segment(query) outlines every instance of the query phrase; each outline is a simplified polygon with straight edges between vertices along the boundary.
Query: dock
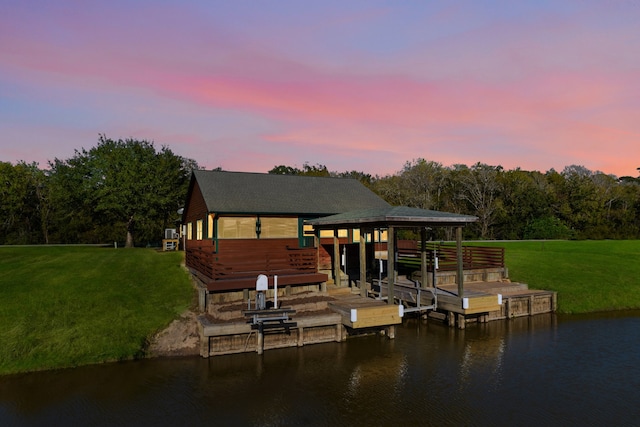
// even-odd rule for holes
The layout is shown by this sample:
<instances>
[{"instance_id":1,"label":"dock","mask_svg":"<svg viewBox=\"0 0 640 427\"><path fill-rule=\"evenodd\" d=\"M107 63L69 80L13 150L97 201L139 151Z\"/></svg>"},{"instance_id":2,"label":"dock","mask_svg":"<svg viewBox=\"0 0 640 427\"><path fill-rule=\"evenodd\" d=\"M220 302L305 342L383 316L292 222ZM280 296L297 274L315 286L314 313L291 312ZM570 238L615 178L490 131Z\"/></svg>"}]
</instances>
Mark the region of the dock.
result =
<instances>
[{"instance_id":1,"label":"dock","mask_svg":"<svg viewBox=\"0 0 640 427\"><path fill-rule=\"evenodd\" d=\"M201 347L200 352L202 357L249 352L261 354L266 350L289 347L300 347L311 344L345 341L349 336L367 333L382 333L393 339L395 335L395 326L401 324L403 306L390 305L383 301L362 297L347 287L329 286L326 291L308 292L278 298L282 307L260 310L248 310L247 303L241 300L210 303L203 314L198 317L198 321ZM263 324L256 315L265 320Z\"/></svg>"},{"instance_id":2,"label":"dock","mask_svg":"<svg viewBox=\"0 0 640 427\"><path fill-rule=\"evenodd\" d=\"M403 317L408 314L417 314L464 330L468 323L480 323L552 312L556 311L557 297L555 292L528 289L528 285L507 280L465 282L462 299L458 294L456 283L423 288L401 276L394 287L394 304L388 304L388 288L385 282L367 285L369 290L366 296L362 296L358 288L328 286L324 290L279 297L282 307L260 310L248 310L247 303L241 300L211 302L198 319L201 346L200 353L202 357L249 352L261 354L266 350L289 347L300 347L312 344L345 341L348 337L369 333L378 333L394 339L396 326L402 323Z\"/></svg>"},{"instance_id":3,"label":"dock","mask_svg":"<svg viewBox=\"0 0 640 427\"><path fill-rule=\"evenodd\" d=\"M529 289L527 284L505 280L465 282L462 298L458 295L458 289L456 284L442 284L435 287L422 288L412 281L400 276L394 288L395 299L399 303L407 306L404 312L421 311L431 318L443 320L450 326L456 326L462 329L469 323L494 321L524 316L555 312L557 305L557 293L552 291ZM378 288L382 290L382 295L387 295L388 289L384 280Z\"/></svg>"}]
</instances>

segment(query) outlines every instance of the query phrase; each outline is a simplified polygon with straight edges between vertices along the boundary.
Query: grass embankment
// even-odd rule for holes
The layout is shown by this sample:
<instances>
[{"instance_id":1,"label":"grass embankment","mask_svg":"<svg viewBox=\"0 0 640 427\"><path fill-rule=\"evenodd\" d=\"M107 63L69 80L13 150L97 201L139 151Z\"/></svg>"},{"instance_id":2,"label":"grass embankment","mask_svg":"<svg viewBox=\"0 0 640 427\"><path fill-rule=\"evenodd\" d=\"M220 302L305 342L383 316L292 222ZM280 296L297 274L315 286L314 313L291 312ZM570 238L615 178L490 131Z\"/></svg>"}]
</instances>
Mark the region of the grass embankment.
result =
<instances>
[{"instance_id":1,"label":"grass embankment","mask_svg":"<svg viewBox=\"0 0 640 427\"><path fill-rule=\"evenodd\" d=\"M180 266L183 253L159 253L154 250L43 246L39 247L0 247L0 374L66 367L141 357L147 340L187 308L191 302L192 291L188 275ZM482 243L506 248L506 262L512 280L526 283L532 288L558 291L558 311L565 313L580 313L611 310L640 309L640 241L539 241L533 242Z\"/></svg>"},{"instance_id":2,"label":"grass embankment","mask_svg":"<svg viewBox=\"0 0 640 427\"><path fill-rule=\"evenodd\" d=\"M505 259L511 281L527 283L531 289L541 289L558 291L558 313L579 313L631 309L640 309L640 241L545 241L497 242L488 245L505 247Z\"/></svg>"},{"instance_id":3,"label":"grass embankment","mask_svg":"<svg viewBox=\"0 0 640 427\"><path fill-rule=\"evenodd\" d=\"M67 367L142 357L147 339L167 325L191 304L192 290L188 275L181 266L183 253L161 253L146 249L124 249L81 247L43 247L0 247L0 374Z\"/></svg>"}]
</instances>

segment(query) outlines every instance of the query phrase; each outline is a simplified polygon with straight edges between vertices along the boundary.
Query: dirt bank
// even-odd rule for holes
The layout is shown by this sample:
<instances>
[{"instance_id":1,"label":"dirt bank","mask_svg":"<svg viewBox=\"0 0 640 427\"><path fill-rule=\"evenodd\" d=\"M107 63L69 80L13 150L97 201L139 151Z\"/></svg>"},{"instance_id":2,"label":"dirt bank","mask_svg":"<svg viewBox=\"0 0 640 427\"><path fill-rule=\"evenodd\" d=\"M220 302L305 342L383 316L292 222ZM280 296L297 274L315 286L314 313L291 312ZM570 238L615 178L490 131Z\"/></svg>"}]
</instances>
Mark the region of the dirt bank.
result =
<instances>
[{"instance_id":1,"label":"dirt bank","mask_svg":"<svg viewBox=\"0 0 640 427\"><path fill-rule=\"evenodd\" d=\"M188 310L175 320L165 329L154 336L147 350L148 356L153 357L182 356L199 355L199 336L197 326L196 312Z\"/></svg>"},{"instance_id":2,"label":"dirt bank","mask_svg":"<svg viewBox=\"0 0 640 427\"><path fill-rule=\"evenodd\" d=\"M153 337L147 349L147 356L152 357L183 356L199 355L200 353L197 313L197 309L193 308L184 312L179 318L175 320L166 328ZM287 306L295 307L297 311L296 317L329 312L327 305L328 301L335 301L332 297L312 292L287 297L283 296L279 300ZM244 301L236 301L227 303L216 304L212 311L208 316L212 322L217 323L247 321L241 312L246 308Z\"/></svg>"}]
</instances>

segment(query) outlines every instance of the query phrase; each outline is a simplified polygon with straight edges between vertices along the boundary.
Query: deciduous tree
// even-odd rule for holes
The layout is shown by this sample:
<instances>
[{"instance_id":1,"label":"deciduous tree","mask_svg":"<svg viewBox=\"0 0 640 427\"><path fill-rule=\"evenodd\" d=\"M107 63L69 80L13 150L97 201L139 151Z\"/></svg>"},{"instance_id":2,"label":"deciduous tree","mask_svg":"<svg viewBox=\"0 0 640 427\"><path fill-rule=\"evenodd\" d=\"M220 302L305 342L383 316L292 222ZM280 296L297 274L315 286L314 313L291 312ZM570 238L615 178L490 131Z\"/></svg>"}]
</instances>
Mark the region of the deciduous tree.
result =
<instances>
[{"instance_id":1,"label":"deciduous tree","mask_svg":"<svg viewBox=\"0 0 640 427\"><path fill-rule=\"evenodd\" d=\"M60 237L65 241L117 241L124 235L127 248L134 245L134 235L138 241L156 241L161 238L163 228L174 224L178 217L177 210L184 201L190 173L198 165L195 161L177 156L165 145L158 151L152 142L129 139L125 140L111 140L100 134L98 145L88 150L76 150L75 155L66 161L57 159L50 163L53 187L60 221L70 221L71 226L61 227Z\"/></svg>"}]
</instances>

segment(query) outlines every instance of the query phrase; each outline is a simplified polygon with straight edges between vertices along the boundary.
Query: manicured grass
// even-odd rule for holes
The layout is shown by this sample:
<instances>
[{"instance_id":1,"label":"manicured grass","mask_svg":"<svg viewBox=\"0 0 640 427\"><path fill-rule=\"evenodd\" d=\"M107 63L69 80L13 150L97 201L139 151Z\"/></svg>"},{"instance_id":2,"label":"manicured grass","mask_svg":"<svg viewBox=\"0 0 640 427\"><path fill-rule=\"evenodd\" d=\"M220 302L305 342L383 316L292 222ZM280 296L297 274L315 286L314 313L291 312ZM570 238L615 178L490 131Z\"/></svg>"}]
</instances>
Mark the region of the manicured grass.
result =
<instances>
[{"instance_id":1,"label":"manicured grass","mask_svg":"<svg viewBox=\"0 0 640 427\"><path fill-rule=\"evenodd\" d=\"M189 306L193 294L188 275L180 266L184 253L160 253L153 250L79 247L43 247L0 247L0 374L67 367L142 357L147 340ZM579 313L611 310L640 309L640 241L527 241L523 242L482 242L483 245L506 247L506 263L512 280L529 284L530 288L558 291L558 312Z\"/></svg>"},{"instance_id":2,"label":"manicured grass","mask_svg":"<svg viewBox=\"0 0 640 427\"><path fill-rule=\"evenodd\" d=\"M193 295L188 275L181 265L183 253L162 253L147 249L125 249L82 247L0 247L0 354L0 374L67 367L142 357L147 339L167 325L190 305Z\"/></svg>"},{"instance_id":3,"label":"manicured grass","mask_svg":"<svg viewBox=\"0 0 640 427\"><path fill-rule=\"evenodd\" d=\"M627 240L619 241L525 241L482 243L488 245L505 247L505 261L512 281L527 283L531 289L541 289L558 291L558 313L582 313L613 310L640 309L640 241Z\"/></svg>"}]
</instances>

